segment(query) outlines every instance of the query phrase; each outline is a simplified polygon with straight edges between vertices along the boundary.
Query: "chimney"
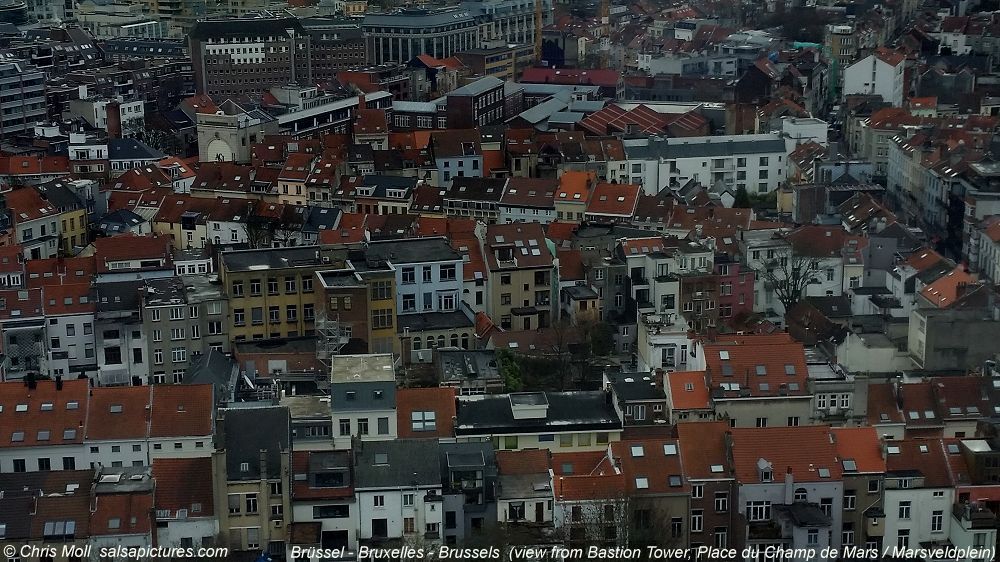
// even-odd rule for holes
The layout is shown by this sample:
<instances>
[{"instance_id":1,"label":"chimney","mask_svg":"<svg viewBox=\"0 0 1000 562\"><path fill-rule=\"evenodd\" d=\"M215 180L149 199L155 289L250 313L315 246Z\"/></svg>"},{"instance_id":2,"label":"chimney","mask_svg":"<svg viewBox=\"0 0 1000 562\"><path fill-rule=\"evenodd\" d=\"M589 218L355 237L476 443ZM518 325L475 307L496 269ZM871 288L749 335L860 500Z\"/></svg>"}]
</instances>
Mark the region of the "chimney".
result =
<instances>
[{"instance_id":1,"label":"chimney","mask_svg":"<svg viewBox=\"0 0 1000 562\"><path fill-rule=\"evenodd\" d=\"M267 450L265 449L260 449L259 454L260 478L265 479L268 475Z\"/></svg>"},{"instance_id":2,"label":"chimney","mask_svg":"<svg viewBox=\"0 0 1000 562\"><path fill-rule=\"evenodd\" d=\"M784 478L784 503L788 505L792 504L794 500L794 480L791 466L788 466Z\"/></svg>"}]
</instances>

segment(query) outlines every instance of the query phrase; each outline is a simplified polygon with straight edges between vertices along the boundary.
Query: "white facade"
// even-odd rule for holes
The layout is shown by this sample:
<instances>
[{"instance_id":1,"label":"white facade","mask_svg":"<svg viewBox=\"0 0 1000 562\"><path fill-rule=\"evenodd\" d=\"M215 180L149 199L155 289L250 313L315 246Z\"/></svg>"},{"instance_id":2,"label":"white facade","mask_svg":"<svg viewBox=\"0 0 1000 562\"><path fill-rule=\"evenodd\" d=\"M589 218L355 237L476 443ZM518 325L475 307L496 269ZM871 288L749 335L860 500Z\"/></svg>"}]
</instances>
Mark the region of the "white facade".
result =
<instances>
[{"instance_id":1,"label":"white facade","mask_svg":"<svg viewBox=\"0 0 1000 562\"><path fill-rule=\"evenodd\" d=\"M421 486L401 489L356 489L357 507L360 524L359 540L368 540L374 538L373 526L382 521L386 522L387 538L397 539L416 534L423 535L428 542L440 542L443 518L442 490L440 486L433 487ZM414 533L404 532L404 521L408 518L414 518ZM436 526L438 534L436 538L426 537L427 525ZM436 500L426 501L428 492L435 494Z\"/></svg>"},{"instance_id":2,"label":"white facade","mask_svg":"<svg viewBox=\"0 0 1000 562\"><path fill-rule=\"evenodd\" d=\"M815 142L824 146L828 145L829 124L821 119L809 118L783 117L781 121L781 133L794 141L796 145L808 142Z\"/></svg>"},{"instance_id":3,"label":"white facade","mask_svg":"<svg viewBox=\"0 0 1000 562\"><path fill-rule=\"evenodd\" d=\"M218 518L214 517L197 517L190 513L184 514L163 514L158 511L156 516L157 524L157 545L164 547L179 547L186 546L187 541L196 546L215 539L219 532Z\"/></svg>"},{"instance_id":4,"label":"white facade","mask_svg":"<svg viewBox=\"0 0 1000 562\"><path fill-rule=\"evenodd\" d=\"M449 312L458 309L461 298L464 280L463 273L463 261L459 259L440 262L426 262L394 263L397 289L396 302L397 310L400 316L410 313Z\"/></svg>"},{"instance_id":5,"label":"white facade","mask_svg":"<svg viewBox=\"0 0 1000 562\"><path fill-rule=\"evenodd\" d=\"M548 224L556 220L556 214L554 206L546 209L521 207L511 205L507 205L502 202L498 204L498 224L521 222L528 223L534 222L544 224Z\"/></svg>"},{"instance_id":6,"label":"white facade","mask_svg":"<svg viewBox=\"0 0 1000 562\"><path fill-rule=\"evenodd\" d=\"M905 64L902 60L894 66L884 60L874 53L846 68L844 72L842 93L844 97L854 94L881 95L883 100L898 108L902 106L904 95L904 83L903 72Z\"/></svg>"},{"instance_id":7,"label":"white facade","mask_svg":"<svg viewBox=\"0 0 1000 562\"><path fill-rule=\"evenodd\" d=\"M887 475L884 493L884 505L885 521L883 546L888 547L905 546L918 549L921 543L936 541L944 541L948 539L952 520L951 511L954 500L954 488L895 488L891 477ZM941 521L938 527L933 520L937 514L941 514Z\"/></svg>"},{"instance_id":8,"label":"white facade","mask_svg":"<svg viewBox=\"0 0 1000 562\"><path fill-rule=\"evenodd\" d=\"M85 372L96 369L96 337L94 333L95 318L93 312L54 316L50 315L46 327L46 331L49 344L50 364L50 374L66 376L71 370ZM61 373L56 369L65 369Z\"/></svg>"},{"instance_id":9,"label":"white facade","mask_svg":"<svg viewBox=\"0 0 1000 562\"><path fill-rule=\"evenodd\" d=\"M788 155L796 143L777 134L758 134L679 138L666 138L656 137L624 141L626 159L624 170L619 162L608 162L609 182L641 184L645 193L654 194L667 187L683 185L691 179L709 187L720 184L734 188L744 187L751 193L769 193L781 187L785 181Z\"/></svg>"},{"instance_id":10,"label":"white facade","mask_svg":"<svg viewBox=\"0 0 1000 562\"><path fill-rule=\"evenodd\" d=\"M358 544L358 536L361 525L359 517L360 505L352 499L338 500L318 500L295 501L292 507L292 520L297 523L308 522L319 522L321 526L320 537L324 533L330 533L347 534L347 550L356 552ZM319 558L312 558L309 562L317 562Z\"/></svg>"}]
</instances>

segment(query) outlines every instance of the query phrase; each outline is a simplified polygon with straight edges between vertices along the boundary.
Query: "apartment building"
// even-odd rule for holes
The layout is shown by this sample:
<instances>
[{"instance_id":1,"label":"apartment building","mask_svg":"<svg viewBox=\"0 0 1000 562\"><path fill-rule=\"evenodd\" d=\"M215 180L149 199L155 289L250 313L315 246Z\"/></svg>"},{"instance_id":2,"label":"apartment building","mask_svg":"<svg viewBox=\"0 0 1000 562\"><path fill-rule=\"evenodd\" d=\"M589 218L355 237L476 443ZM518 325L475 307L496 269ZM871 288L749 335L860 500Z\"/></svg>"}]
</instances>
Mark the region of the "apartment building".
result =
<instances>
[{"instance_id":1,"label":"apartment building","mask_svg":"<svg viewBox=\"0 0 1000 562\"><path fill-rule=\"evenodd\" d=\"M316 271L332 266L334 255L329 251L322 251L319 246L300 246L288 248L273 248L224 252L221 257L220 278L229 301L231 323L228 332L233 342L310 335L314 334L315 306L314 284Z\"/></svg>"},{"instance_id":2,"label":"apartment building","mask_svg":"<svg viewBox=\"0 0 1000 562\"><path fill-rule=\"evenodd\" d=\"M37 69L26 60L6 59L0 65L0 95L5 99L17 100L19 102L11 107L10 114L4 116L3 123L0 127L0 134L6 136L33 130L36 123L46 120L45 72Z\"/></svg>"},{"instance_id":3,"label":"apartment building","mask_svg":"<svg viewBox=\"0 0 1000 562\"><path fill-rule=\"evenodd\" d=\"M320 340L321 360L328 360L329 355L349 344L355 349L368 353L386 353L394 351L398 345L395 329L397 317L395 275L394 269L383 261L369 260L361 253L356 260L348 259L344 269L317 271L318 290L316 330Z\"/></svg>"},{"instance_id":4,"label":"apartment building","mask_svg":"<svg viewBox=\"0 0 1000 562\"><path fill-rule=\"evenodd\" d=\"M56 180L35 187L41 196L56 209L60 223L59 236L59 249L65 255L70 255L74 248L85 246L89 240L87 213L88 209L87 202L82 200L80 193L69 186L79 182L64 182L60 180Z\"/></svg>"},{"instance_id":5,"label":"apartment building","mask_svg":"<svg viewBox=\"0 0 1000 562\"><path fill-rule=\"evenodd\" d=\"M25 258L30 259L42 259L56 257L60 249L59 211L43 198L37 190L31 187L24 187L4 193L4 199L15 235L15 241L22 246Z\"/></svg>"},{"instance_id":6,"label":"apartment building","mask_svg":"<svg viewBox=\"0 0 1000 562\"><path fill-rule=\"evenodd\" d=\"M222 352L229 352L229 341L228 302L221 288L205 276L184 275L177 277L149 280L141 291L142 301L142 329L147 336L148 348L144 351L147 361L151 363L153 383L179 383L196 356L208 352L209 348ZM141 353L135 359L143 360Z\"/></svg>"},{"instance_id":7,"label":"apartment building","mask_svg":"<svg viewBox=\"0 0 1000 562\"><path fill-rule=\"evenodd\" d=\"M884 101L895 107L901 107L904 99L904 71L906 58L902 53L885 48L877 48L875 52L849 66L844 70L843 79L842 96L858 94L880 95Z\"/></svg>"},{"instance_id":8,"label":"apartment building","mask_svg":"<svg viewBox=\"0 0 1000 562\"><path fill-rule=\"evenodd\" d=\"M214 481L214 505L218 506L219 527L223 542L236 552L266 552L274 556L284 554L288 535L287 514L291 513L290 494L287 476L291 469L290 420L288 409L281 407L261 407L257 408L222 410L215 451L212 457L212 470ZM245 431L246 427L254 427L256 431Z\"/></svg>"},{"instance_id":9,"label":"apartment building","mask_svg":"<svg viewBox=\"0 0 1000 562\"><path fill-rule=\"evenodd\" d=\"M350 449L353 440L392 440L398 437L396 409L396 377L394 367L393 354L338 355L331 358L331 409L334 423L333 432L335 449Z\"/></svg>"},{"instance_id":10,"label":"apartment building","mask_svg":"<svg viewBox=\"0 0 1000 562\"><path fill-rule=\"evenodd\" d=\"M76 283L46 285L43 290L46 301L45 312L47 319L46 328L49 371L51 375L72 378L82 375L92 378L97 376L96 341L94 329L96 306L89 283Z\"/></svg>"},{"instance_id":11,"label":"apartment building","mask_svg":"<svg viewBox=\"0 0 1000 562\"><path fill-rule=\"evenodd\" d=\"M750 193L767 194L784 186L788 155L795 145L778 134L759 134L676 138L653 137L623 141L626 167L624 171L618 166L609 165L609 181L642 185L644 194L655 194L664 188L682 185L692 180L707 185L723 184L734 189L743 187Z\"/></svg>"},{"instance_id":12,"label":"apartment building","mask_svg":"<svg viewBox=\"0 0 1000 562\"><path fill-rule=\"evenodd\" d=\"M491 225L486 229L482 242L490 274L487 281L489 298L487 310L503 329L528 330L547 327L558 317L557 313L558 267L552 250L540 223L515 224Z\"/></svg>"}]
</instances>

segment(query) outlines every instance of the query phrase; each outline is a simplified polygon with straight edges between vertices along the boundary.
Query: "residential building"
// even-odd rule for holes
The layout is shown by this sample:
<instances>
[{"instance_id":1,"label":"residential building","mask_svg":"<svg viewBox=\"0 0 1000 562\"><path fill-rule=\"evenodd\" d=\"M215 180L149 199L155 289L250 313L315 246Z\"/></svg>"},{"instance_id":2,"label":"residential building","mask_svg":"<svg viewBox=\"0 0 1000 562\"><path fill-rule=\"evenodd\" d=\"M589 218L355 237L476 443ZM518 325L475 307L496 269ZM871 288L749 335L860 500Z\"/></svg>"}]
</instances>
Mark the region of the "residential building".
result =
<instances>
[{"instance_id":1,"label":"residential building","mask_svg":"<svg viewBox=\"0 0 1000 562\"><path fill-rule=\"evenodd\" d=\"M904 95L904 71L906 59L902 53L885 48L879 48L873 53L845 68L843 77L842 96L858 94L877 95L881 96L882 100L896 107L902 107Z\"/></svg>"},{"instance_id":2,"label":"residential building","mask_svg":"<svg viewBox=\"0 0 1000 562\"><path fill-rule=\"evenodd\" d=\"M491 225L486 229L482 242L490 274L487 280L489 298L487 308L491 316L505 330L530 330L549 326L556 317L558 274L557 263L540 224L534 223Z\"/></svg>"},{"instance_id":3,"label":"residential building","mask_svg":"<svg viewBox=\"0 0 1000 562\"><path fill-rule=\"evenodd\" d=\"M398 437L396 409L396 378L392 354L372 354L368 355L339 355L331 357L331 400L330 404L333 420L334 447L338 449L350 449L354 439L365 441L382 440L392 440Z\"/></svg>"},{"instance_id":4,"label":"residential building","mask_svg":"<svg viewBox=\"0 0 1000 562\"><path fill-rule=\"evenodd\" d=\"M46 120L45 73L25 60L6 58L0 64L0 96L6 99L17 100L18 102L3 119L3 123L0 127L0 134L5 136L32 131L36 123Z\"/></svg>"}]
</instances>

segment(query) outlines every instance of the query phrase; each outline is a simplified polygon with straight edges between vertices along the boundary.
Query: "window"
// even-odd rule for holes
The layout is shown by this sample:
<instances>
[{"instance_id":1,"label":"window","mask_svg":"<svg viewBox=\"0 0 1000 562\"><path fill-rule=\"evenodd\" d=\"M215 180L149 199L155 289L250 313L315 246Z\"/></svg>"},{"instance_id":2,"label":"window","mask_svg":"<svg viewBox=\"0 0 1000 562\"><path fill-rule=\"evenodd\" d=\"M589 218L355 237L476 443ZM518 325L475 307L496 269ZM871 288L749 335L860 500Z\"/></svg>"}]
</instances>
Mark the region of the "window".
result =
<instances>
[{"instance_id":1,"label":"window","mask_svg":"<svg viewBox=\"0 0 1000 562\"><path fill-rule=\"evenodd\" d=\"M405 267L401 269L401 283L406 284L410 284L415 283L415 267Z\"/></svg>"},{"instance_id":2,"label":"window","mask_svg":"<svg viewBox=\"0 0 1000 562\"><path fill-rule=\"evenodd\" d=\"M269 295L278 295L278 282L277 278L267 278L267 291Z\"/></svg>"},{"instance_id":3,"label":"window","mask_svg":"<svg viewBox=\"0 0 1000 562\"><path fill-rule=\"evenodd\" d=\"M374 495L373 498L373 507L380 508L385 507L385 495Z\"/></svg>"},{"instance_id":4,"label":"window","mask_svg":"<svg viewBox=\"0 0 1000 562\"><path fill-rule=\"evenodd\" d=\"M703 528L703 510L699 509L691 510L691 514L690 531L693 533L698 532L702 532Z\"/></svg>"},{"instance_id":5,"label":"window","mask_svg":"<svg viewBox=\"0 0 1000 562\"><path fill-rule=\"evenodd\" d=\"M746 515L749 521L766 521L771 519L771 503L768 501L748 501L746 504Z\"/></svg>"},{"instance_id":6,"label":"window","mask_svg":"<svg viewBox=\"0 0 1000 562\"><path fill-rule=\"evenodd\" d=\"M726 527L715 527L714 536L714 544L716 548L726 548L728 540L728 533Z\"/></svg>"},{"instance_id":7,"label":"window","mask_svg":"<svg viewBox=\"0 0 1000 562\"><path fill-rule=\"evenodd\" d=\"M385 329L393 327L392 314L392 309L376 309L372 311L372 329Z\"/></svg>"},{"instance_id":8,"label":"window","mask_svg":"<svg viewBox=\"0 0 1000 562\"><path fill-rule=\"evenodd\" d=\"M845 490L844 501L843 500L844 505L843 508L848 511L856 509L856 494L855 490Z\"/></svg>"},{"instance_id":9,"label":"window","mask_svg":"<svg viewBox=\"0 0 1000 562\"><path fill-rule=\"evenodd\" d=\"M288 322L296 322L298 318L297 305L286 305L286 318Z\"/></svg>"},{"instance_id":10,"label":"window","mask_svg":"<svg viewBox=\"0 0 1000 562\"><path fill-rule=\"evenodd\" d=\"M702 499L704 491L704 486L701 484L696 484L692 486L691 493L691 497L694 499Z\"/></svg>"},{"instance_id":11,"label":"window","mask_svg":"<svg viewBox=\"0 0 1000 562\"><path fill-rule=\"evenodd\" d=\"M286 276L284 280L285 280L285 293L287 294L296 293L296 283L297 279L293 276Z\"/></svg>"},{"instance_id":12,"label":"window","mask_svg":"<svg viewBox=\"0 0 1000 562\"><path fill-rule=\"evenodd\" d=\"M899 529L897 532L897 547L902 549L909 548L909 537L910 533L909 529Z\"/></svg>"},{"instance_id":13,"label":"window","mask_svg":"<svg viewBox=\"0 0 1000 562\"><path fill-rule=\"evenodd\" d=\"M898 508L898 519L905 520L910 519L911 515L911 501L900 501Z\"/></svg>"},{"instance_id":14,"label":"window","mask_svg":"<svg viewBox=\"0 0 1000 562\"><path fill-rule=\"evenodd\" d=\"M808 529L807 534L807 544L810 546L814 546L818 545L819 539L819 529Z\"/></svg>"},{"instance_id":15,"label":"window","mask_svg":"<svg viewBox=\"0 0 1000 562\"><path fill-rule=\"evenodd\" d=\"M412 431L436 431L436 423L435 412L431 411L415 411L411 413L411 425Z\"/></svg>"},{"instance_id":16,"label":"window","mask_svg":"<svg viewBox=\"0 0 1000 562\"><path fill-rule=\"evenodd\" d=\"M849 522L845 522L843 525L842 536L842 544L845 546L853 546L855 537L854 532L853 523Z\"/></svg>"},{"instance_id":17,"label":"window","mask_svg":"<svg viewBox=\"0 0 1000 562\"><path fill-rule=\"evenodd\" d=\"M403 519L403 530L404 534L412 534L416 532L415 527L415 518L411 517L407 517Z\"/></svg>"},{"instance_id":18,"label":"window","mask_svg":"<svg viewBox=\"0 0 1000 562\"><path fill-rule=\"evenodd\" d=\"M410 493L405 493L407 494L403 494L403 507L414 507L414 494Z\"/></svg>"},{"instance_id":19,"label":"window","mask_svg":"<svg viewBox=\"0 0 1000 562\"><path fill-rule=\"evenodd\" d=\"M377 421L377 429L378 435L389 435L389 419L386 417L379 417Z\"/></svg>"},{"instance_id":20,"label":"window","mask_svg":"<svg viewBox=\"0 0 1000 562\"><path fill-rule=\"evenodd\" d=\"M357 420L358 434L360 436L369 435L369 422L367 418L360 418Z\"/></svg>"},{"instance_id":21,"label":"window","mask_svg":"<svg viewBox=\"0 0 1000 562\"><path fill-rule=\"evenodd\" d=\"M671 517L671 537L676 538L680 537L683 533L683 519L680 517Z\"/></svg>"},{"instance_id":22,"label":"window","mask_svg":"<svg viewBox=\"0 0 1000 562\"><path fill-rule=\"evenodd\" d=\"M873 479L868 481L868 493L878 493L880 489L880 481L877 479Z\"/></svg>"},{"instance_id":23,"label":"window","mask_svg":"<svg viewBox=\"0 0 1000 562\"><path fill-rule=\"evenodd\" d=\"M171 353L172 361L176 363L177 362L183 362L187 360L187 349L183 347L176 347L171 349Z\"/></svg>"},{"instance_id":24,"label":"window","mask_svg":"<svg viewBox=\"0 0 1000 562\"><path fill-rule=\"evenodd\" d=\"M756 427L759 428L766 428L767 426L767 418L765 417L760 417L756 418Z\"/></svg>"},{"instance_id":25,"label":"window","mask_svg":"<svg viewBox=\"0 0 1000 562\"><path fill-rule=\"evenodd\" d=\"M340 419L338 424L339 426L339 436L349 436L351 433L351 426L350 419Z\"/></svg>"},{"instance_id":26,"label":"window","mask_svg":"<svg viewBox=\"0 0 1000 562\"><path fill-rule=\"evenodd\" d=\"M105 364L110 365L118 365L122 364L122 356L120 347L116 346L112 347L104 347Z\"/></svg>"},{"instance_id":27,"label":"window","mask_svg":"<svg viewBox=\"0 0 1000 562\"><path fill-rule=\"evenodd\" d=\"M939 510L932 511L931 524L931 533L938 533L943 531L943 511Z\"/></svg>"},{"instance_id":28,"label":"window","mask_svg":"<svg viewBox=\"0 0 1000 562\"><path fill-rule=\"evenodd\" d=\"M440 266L440 279L443 281L452 281L456 279L456 265L452 264Z\"/></svg>"},{"instance_id":29,"label":"window","mask_svg":"<svg viewBox=\"0 0 1000 562\"><path fill-rule=\"evenodd\" d=\"M507 450L514 450L518 448L518 436L505 436L503 439L503 448Z\"/></svg>"},{"instance_id":30,"label":"window","mask_svg":"<svg viewBox=\"0 0 1000 562\"><path fill-rule=\"evenodd\" d=\"M799 426L799 417L795 416L788 417L787 424L790 428L791 427Z\"/></svg>"},{"instance_id":31,"label":"window","mask_svg":"<svg viewBox=\"0 0 1000 562\"><path fill-rule=\"evenodd\" d=\"M715 511L720 513L728 511L728 500L729 496L728 492L715 492Z\"/></svg>"}]
</instances>

